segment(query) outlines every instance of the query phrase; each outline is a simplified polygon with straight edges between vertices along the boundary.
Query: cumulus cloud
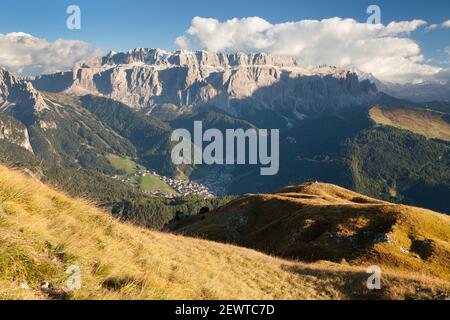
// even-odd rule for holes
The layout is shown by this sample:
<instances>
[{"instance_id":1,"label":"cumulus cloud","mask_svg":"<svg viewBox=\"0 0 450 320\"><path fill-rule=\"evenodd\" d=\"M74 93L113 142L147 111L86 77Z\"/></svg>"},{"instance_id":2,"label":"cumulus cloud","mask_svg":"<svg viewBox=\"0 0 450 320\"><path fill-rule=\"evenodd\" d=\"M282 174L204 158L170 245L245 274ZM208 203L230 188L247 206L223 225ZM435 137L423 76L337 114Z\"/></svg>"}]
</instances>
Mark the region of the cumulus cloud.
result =
<instances>
[{"instance_id":1,"label":"cumulus cloud","mask_svg":"<svg viewBox=\"0 0 450 320\"><path fill-rule=\"evenodd\" d=\"M265 52L280 55L293 56L305 67L323 64L328 64L346 68L357 68L365 72L370 73L383 80L400 83L427 80L442 69L426 64L419 45L407 35L427 25L425 21L419 20L392 22L387 25L361 23L353 19L332 18L321 20L305 20L276 24L272 24L260 17L252 17L240 19L236 18L222 22L215 19L195 17L186 33L176 39L175 44L181 49L204 49L217 52L241 51L248 52Z\"/></svg>"},{"instance_id":2,"label":"cumulus cloud","mask_svg":"<svg viewBox=\"0 0 450 320\"><path fill-rule=\"evenodd\" d=\"M97 56L101 55L103 51L83 41L59 39L53 42L24 33L19 33L0 34L0 65L13 72L22 75L35 75L45 73L51 73L70 69L75 63Z\"/></svg>"},{"instance_id":3,"label":"cumulus cloud","mask_svg":"<svg viewBox=\"0 0 450 320\"><path fill-rule=\"evenodd\" d=\"M435 30L439 28L439 25L437 24L432 24L426 27L427 32L428 31L430 31Z\"/></svg>"},{"instance_id":4,"label":"cumulus cloud","mask_svg":"<svg viewBox=\"0 0 450 320\"><path fill-rule=\"evenodd\" d=\"M446 28L450 28L450 20L448 20L442 23L442 27Z\"/></svg>"}]
</instances>

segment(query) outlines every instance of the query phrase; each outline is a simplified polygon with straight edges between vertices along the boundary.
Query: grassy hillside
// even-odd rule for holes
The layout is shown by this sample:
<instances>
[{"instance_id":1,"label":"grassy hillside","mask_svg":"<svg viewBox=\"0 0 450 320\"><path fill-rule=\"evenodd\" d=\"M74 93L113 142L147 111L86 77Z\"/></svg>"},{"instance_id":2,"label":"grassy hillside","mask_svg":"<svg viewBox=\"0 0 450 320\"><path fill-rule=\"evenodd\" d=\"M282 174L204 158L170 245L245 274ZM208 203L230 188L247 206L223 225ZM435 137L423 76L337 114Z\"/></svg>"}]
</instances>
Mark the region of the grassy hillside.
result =
<instances>
[{"instance_id":1,"label":"grassy hillside","mask_svg":"<svg viewBox=\"0 0 450 320\"><path fill-rule=\"evenodd\" d=\"M410 272L418 272L450 281L450 217L442 214L413 207L392 204L370 198L330 184L311 183L297 187L286 188L274 194L249 195L232 202L205 218L178 231L186 234L201 236L211 240L232 243L266 252L273 255L313 262L324 260L347 263L354 266L377 265L392 269Z\"/></svg>"},{"instance_id":2,"label":"grassy hillside","mask_svg":"<svg viewBox=\"0 0 450 320\"><path fill-rule=\"evenodd\" d=\"M370 117L378 124L391 126L413 132L424 136L431 139L440 139L446 141L450 141L450 115L435 111L423 109L402 108L384 109L380 107L375 107L370 110Z\"/></svg>"},{"instance_id":3,"label":"grassy hillside","mask_svg":"<svg viewBox=\"0 0 450 320\"><path fill-rule=\"evenodd\" d=\"M177 194L177 192L166 183L161 180L160 179L160 178L154 175L148 175L146 176L141 178L140 181L140 187L142 190L151 191L158 191L167 193L172 194Z\"/></svg>"},{"instance_id":4,"label":"grassy hillside","mask_svg":"<svg viewBox=\"0 0 450 320\"><path fill-rule=\"evenodd\" d=\"M230 201L231 197L222 197L207 199L199 197L190 197L173 199L155 198L142 193L140 189L130 184L122 182L96 172L84 169L66 168L39 161L28 151L4 140L0 140L0 163L23 170L33 176L34 178L65 192L73 197L82 197L94 202L106 210L111 211L116 217L133 223L137 225L159 230L176 218L178 213L185 215L195 215L204 207L214 209ZM166 183L158 187L166 186L170 188ZM138 180L135 185L139 184Z\"/></svg>"},{"instance_id":5,"label":"grassy hillside","mask_svg":"<svg viewBox=\"0 0 450 320\"><path fill-rule=\"evenodd\" d=\"M132 160L128 158L120 157L112 154L107 156L107 157L111 164L115 169L120 171L126 174L132 174L136 172L137 168L137 167L136 163Z\"/></svg>"},{"instance_id":6,"label":"grassy hillside","mask_svg":"<svg viewBox=\"0 0 450 320\"><path fill-rule=\"evenodd\" d=\"M139 186L140 190L145 191L158 191L167 193L172 194L177 194L177 192L166 183L156 176L151 174L145 174L147 175L138 177L134 174L139 170L146 170L146 168L138 164L129 158L120 157L115 155L109 155L108 159L113 167L121 173L123 173L123 177L131 177L131 183L135 186Z\"/></svg>"},{"instance_id":7,"label":"grassy hillside","mask_svg":"<svg viewBox=\"0 0 450 320\"><path fill-rule=\"evenodd\" d=\"M365 285L367 277L363 269L329 263L303 264L273 258L250 250L172 235L149 231L115 221L107 214L84 201L72 199L14 171L0 166L0 298L5 299L325 299L372 298L431 298L449 289L448 283L422 275L418 276L395 272L383 274L383 290L369 293ZM81 271L81 290L69 292L66 286L67 277L66 270L73 265L79 266Z\"/></svg>"}]
</instances>

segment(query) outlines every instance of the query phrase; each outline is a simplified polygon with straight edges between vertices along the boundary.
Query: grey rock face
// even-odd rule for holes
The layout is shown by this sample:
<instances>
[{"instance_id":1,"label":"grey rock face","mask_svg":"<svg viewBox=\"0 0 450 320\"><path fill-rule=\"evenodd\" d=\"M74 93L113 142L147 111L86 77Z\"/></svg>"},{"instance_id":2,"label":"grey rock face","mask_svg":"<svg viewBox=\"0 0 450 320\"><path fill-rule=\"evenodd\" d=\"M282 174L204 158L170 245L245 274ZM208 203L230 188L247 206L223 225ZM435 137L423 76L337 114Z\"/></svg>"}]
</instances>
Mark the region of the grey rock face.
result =
<instances>
[{"instance_id":1,"label":"grey rock face","mask_svg":"<svg viewBox=\"0 0 450 320\"><path fill-rule=\"evenodd\" d=\"M26 84L21 84L14 76L4 69L0 68L0 140L4 140L17 145L33 153L33 150L29 138L28 129L22 124L13 118L6 115L2 115L1 113L10 109L22 108L34 110L34 108L42 108L40 94L34 89L30 83ZM26 105L17 106L22 103Z\"/></svg>"},{"instance_id":2,"label":"grey rock face","mask_svg":"<svg viewBox=\"0 0 450 320\"><path fill-rule=\"evenodd\" d=\"M0 115L0 140L4 140L17 145L33 153L33 149L30 142L29 138L28 129L23 125L11 117L3 116Z\"/></svg>"},{"instance_id":3,"label":"grey rock face","mask_svg":"<svg viewBox=\"0 0 450 320\"><path fill-rule=\"evenodd\" d=\"M0 67L0 111L9 111L13 114L25 124L29 124L35 121L37 115L48 108L40 92L37 91L29 81L20 81L13 75Z\"/></svg>"},{"instance_id":4,"label":"grey rock face","mask_svg":"<svg viewBox=\"0 0 450 320\"><path fill-rule=\"evenodd\" d=\"M13 86L17 85L17 81L16 78L7 71L0 67L0 99L5 100L6 100L9 95L10 91Z\"/></svg>"},{"instance_id":5,"label":"grey rock face","mask_svg":"<svg viewBox=\"0 0 450 320\"><path fill-rule=\"evenodd\" d=\"M326 110L365 104L373 100L377 91L375 86L368 81L360 82L356 73L325 66L312 69L302 69L294 59L263 54L249 54L241 53L227 54L202 51L196 52L183 51L167 52L160 49L136 49L120 53L111 52L101 59L95 59L76 66L69 72L40 76L32 81L37 89L53 92L64 92L80 95L91 94L100 95L114 99L140 110L151 111L157 106L165 104L172 104L184 111L207 105L213 105L233 114L257 110L290 110L292 115L297 117Z\"/></svg>"}]
</instances>

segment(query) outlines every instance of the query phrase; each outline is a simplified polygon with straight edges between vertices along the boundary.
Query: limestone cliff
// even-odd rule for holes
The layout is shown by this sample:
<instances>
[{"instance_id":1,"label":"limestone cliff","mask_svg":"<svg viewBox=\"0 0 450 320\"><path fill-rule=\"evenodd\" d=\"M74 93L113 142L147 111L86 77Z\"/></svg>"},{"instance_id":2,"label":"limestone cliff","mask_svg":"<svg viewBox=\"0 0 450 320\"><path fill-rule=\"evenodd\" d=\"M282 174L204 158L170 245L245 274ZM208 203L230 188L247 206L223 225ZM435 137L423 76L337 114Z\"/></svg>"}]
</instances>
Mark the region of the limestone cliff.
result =
<instances>
[{"instance_id":1,"label":"limestone cliff","mask_svg":"<svg viewBox=\"0 0 450 320\"><path fill-rule=\"evenodd\" d=\"M31 82L40 90L55 92L65 92L81 95L87 94L102 95L122 102L139 110L152 111L157 105L172 104L183 110L187 110L206 105L213 105L231 113L237 114L251 110L269 109L276 110L289 110L297 117L326 110L369 104L376 99L377 87L368 81L360 81L356 73L327 66L312 68L301 68L293 58L274 56L261 53L255 54L235 53L229 54L200 51L196 52L182 51L167 52L160 49L135 49L127 52L117 53L112 52L100 59L95 59L75 66L71 71L38 77Z\"/></svg>"}]
</instances>

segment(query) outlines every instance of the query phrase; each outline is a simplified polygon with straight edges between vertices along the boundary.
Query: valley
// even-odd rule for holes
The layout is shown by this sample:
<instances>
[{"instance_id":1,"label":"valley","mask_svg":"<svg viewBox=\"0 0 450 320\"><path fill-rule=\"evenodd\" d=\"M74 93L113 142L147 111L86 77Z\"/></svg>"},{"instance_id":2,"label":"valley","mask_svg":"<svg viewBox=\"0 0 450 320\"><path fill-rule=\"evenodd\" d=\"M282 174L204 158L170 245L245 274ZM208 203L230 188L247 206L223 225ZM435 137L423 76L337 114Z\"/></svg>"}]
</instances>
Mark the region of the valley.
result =
<instances>
[{"instance_id":1,"label":"valley","mask_svg":"<svg viewBox=\"0 0 450 320\"><path fill-rule=\"evenodd\" d=\"M109 155L108 158L114 168L124 173L120 175L114 175L112 178L121 182L132 186L139 189L146 194L157 197L170 198L194 196L197 196L206 198L215 196L207 189L209 188L199 183L187 180L179 180L160 175L154 171L137 164L132 159L123 158L113 155Z\"/></svg>"},{"instance_id":2,"label":"valley","mask_svg":"<svg viewBox=\"0 0 450 320\"><path fill-rule=\"evenodd\" d=\"M395 202L421 206L443 212L450 211L448 156L448 114L420 107L414 104L414 108L394 107L406 103L379 93L376 99L382 107L374 108L365 102L360 106L326 110L321 109L294 111L302 117L290 118L290 126L286 122L285 106L264 112L276 114L265 119L256 113L251 114L248 108L239 116L216 105L197 106L191 110L172 110L169 118L159 111L154 115L145 108L132 108L118 101L99 96L87 95L77 96L67 90L60 93L40 92L30 89L40 107L31 114L15 111L21 105L13 102L2 112L23 134L19 140L10 140L4 135L3 140L33 151L31 162L39 163L39 159L71 169L77 168L101 175L103 180L114 180L135 197L145 196L158 197L186 196L237 195L250 192L270 192L288 185L311 181L320 181L334 183L377 198ZM202 121L204 130L215 128L224 133L226 129L257 129L260 124L280 128L280 173L271 178L261 177L254 167L246 165L232 166L173 165L169 152L173 146L170 140L172 130L184 128L193 133L195 121ZM316 70L304 71L299 77L337 77L340 81L355 76L322 66ZM9 163L40 171L37 167L30 168L29 159L24 162L21 153L4 154ZM188 68L206 68L200 62L208 63L207 55L186 56L193 61L185 62ZM131 196L111 201L96 191L98 195L90 193L87 197L105 202L110 206ZM141 59L140 68L151 67L153 60L127 53L125 59ZM12 87L19 86L21 82L5 71L5 75ZM42 79L35 79L42 89L57 91ZM263 67L264 60L254 60L259 69ZM62 183L66 191L73 188L66 183ZM108 68L115 68L114 63L108 62ZM322 96L319 90L310 94ZM393 161L401 153L402 159ZM135 159L131 163L122 159ZM144 51L144 56L153 51Z\"/></svg>"}]
</instances>

